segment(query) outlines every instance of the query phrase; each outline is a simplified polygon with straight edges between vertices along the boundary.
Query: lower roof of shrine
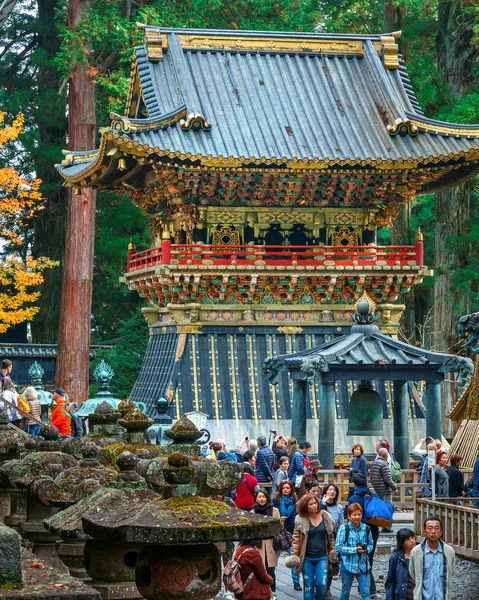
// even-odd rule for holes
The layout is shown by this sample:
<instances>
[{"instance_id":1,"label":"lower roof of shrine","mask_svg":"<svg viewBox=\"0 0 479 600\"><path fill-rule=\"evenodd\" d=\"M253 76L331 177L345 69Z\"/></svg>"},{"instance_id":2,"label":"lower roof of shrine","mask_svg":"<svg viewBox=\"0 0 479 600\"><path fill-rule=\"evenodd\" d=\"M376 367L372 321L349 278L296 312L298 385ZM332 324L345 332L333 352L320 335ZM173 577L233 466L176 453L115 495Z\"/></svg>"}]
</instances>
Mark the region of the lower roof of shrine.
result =
<instances>
[{"instance_id":1,"label":"lower roof of shrine","mask_svg":"<svg viewBox=\"0 0 479 600\"><path fill-rule=\"evenodd\" d=\"M375 35L342 35L145 28L144 44L135 49L129 95L124 117L113 113L111 126L101 129L100 149L89 152L65 152L65 158L57 168L69 186L117 187L125 183L135 188L144 187L154 166L162 165L176 169L186 168L202 170L264 170L294 173L368 170L381 173L421 174L422 181L415 192L424 193L457 184L479 170L479 125L451 124L426 118L419 107L398 51L397 34Z\"/></svg>"}]
</instances>

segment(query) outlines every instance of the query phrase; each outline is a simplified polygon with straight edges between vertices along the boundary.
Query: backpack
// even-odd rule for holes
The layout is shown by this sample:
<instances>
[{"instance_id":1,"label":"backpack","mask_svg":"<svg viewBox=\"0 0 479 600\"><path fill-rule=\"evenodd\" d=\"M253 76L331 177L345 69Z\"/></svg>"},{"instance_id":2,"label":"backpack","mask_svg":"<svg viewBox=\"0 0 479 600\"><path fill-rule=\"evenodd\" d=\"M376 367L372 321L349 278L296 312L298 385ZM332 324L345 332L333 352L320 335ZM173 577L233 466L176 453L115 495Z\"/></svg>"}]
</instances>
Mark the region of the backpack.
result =
<instances>
[{"instance_id":1,"label":"backpack","mask_svg":"<svg viewBox=\"0 0 479 600\"><path fill-rule=\"evenodd\" d=\"M391 473L391 477L394 482L399 483L401 480L402 471L400 465L397 461L393 459L391 462L391 467L390 469Z\"/></svg>"},{"instance_id":2,"label":"backpack","mask_svg":"<svg viewBox=\"0 0 479 600\"><path fill-rule=\"evenodd\" d=\"M253 577L254 575L254 571L252 571L243 584L240 573L241 566L239 562L245 552L252 550L252 548L246 548L240 555L237 560L231 559L225 566L223 572L223 583L226 590L236 595L243 593L246 587Z\"/></svg>"},{"instance_id":3,"label":"backpack","mask_svg":"<svg viewBox=\"0 0 479 600\"><path fill-rule=\"evenodd\" d=\"M371 496L366 494L364 497L364 521L372 525L376 525L380 527L388 527L392 525L393 521L393 516L394 506L390 503L385 502L376 494Z\"/></svg>"},{"instance_id":4,"label":"backpack","mask_svg":"<svg viewBox=\"0 0 479 600\"><path fill-rule=\"evenodd\" d=\"M349 526L346 522L345 527L345 539L344 544L348 546L349 535L350 531ZM366 524L366 541L368 541L371 530L370 526ZM340 553L338 553L338 559L340 562L341 558L341 557ZM367 569L366 572L368 572ZM366 556L367 558L367 553Z\"/></svg>"}]
</instances>

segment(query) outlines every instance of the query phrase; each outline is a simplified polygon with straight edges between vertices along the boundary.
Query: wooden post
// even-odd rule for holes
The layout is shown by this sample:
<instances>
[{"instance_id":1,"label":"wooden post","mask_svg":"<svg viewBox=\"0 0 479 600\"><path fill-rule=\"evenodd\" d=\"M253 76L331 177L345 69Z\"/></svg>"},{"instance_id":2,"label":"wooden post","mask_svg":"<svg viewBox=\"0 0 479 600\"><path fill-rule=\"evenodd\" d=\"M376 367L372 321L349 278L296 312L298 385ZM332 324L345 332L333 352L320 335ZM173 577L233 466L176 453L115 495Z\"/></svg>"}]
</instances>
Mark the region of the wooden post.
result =
<instances>
[{"instance_id":1,"label":"wooden post","mask_svg":"<svg viewBox=\"0 0 479 600\"><path fill-rule=\"evenodd\" d=\"M69 188L68 198L66 244L62 289L57 291L62 297L61 302L55 384L63 387L75 401L80 402L88 399L89 383L89 363L93 267L94 249L96 192L91 188ZM96 145L96 125L93 87L87 64L77 61L74 66L72 75L69 80L68 103L69 107L68 120L69 149L75 151L93 150ZM78 25L87 7L86 0L68 0L68 15L70 32Z\"/></svg>"},{"instance_id":2,"label":"wooden post","mask_svg":"<svg viewBox=\"0 0 479 600\"><path fill-rule=\"evenodd\" d=\"M299 443L306 441L306 427L307 423L306 414L306 408L308 389L308 384L306 380L295 379L293 382L293 395L292 418L292 437L296 438Z\"/></svg>"},{"instance_id":3,"label":"wooden post","mask_svg":"<svg viewBox=\"0 0 479 600\"><path fill-rule=\"evenodd\" d=\"M401 381L393 381L394 389L393 421L394 429L394 454L402 469L409 469L409 442L408 413L408 397L407 382Z\"/></svg>"},{"instance_id":4,"label":"wooden post","mask_svg":"<svg viewBox=\"0 0 479 600\"><path fill-rule=\"evenodd\" d=\"M415 235L415 241L416 263L417 266L424 266L424 246L423 235L419 227Z\"/></svg>"},{"instance_id":5,"label":"wooden post","mask_svg":"<svg viewBox=\"0 0 479 600\"><path fill-rule=\"evenodd\" d=\"M318 446L318 454L324 469L334 469L335 421L335 382L322 380L320 387L320 408Z\"/></svg>"}]
</instances>

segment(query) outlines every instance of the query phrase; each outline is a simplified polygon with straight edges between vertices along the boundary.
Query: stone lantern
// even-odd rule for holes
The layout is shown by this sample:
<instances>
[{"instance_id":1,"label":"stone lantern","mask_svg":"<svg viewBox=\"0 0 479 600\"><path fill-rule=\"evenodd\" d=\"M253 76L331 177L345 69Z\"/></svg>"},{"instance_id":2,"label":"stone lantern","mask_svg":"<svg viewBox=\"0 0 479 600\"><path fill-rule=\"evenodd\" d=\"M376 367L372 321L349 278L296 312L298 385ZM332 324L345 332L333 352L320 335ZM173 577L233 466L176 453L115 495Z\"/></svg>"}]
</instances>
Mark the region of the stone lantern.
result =
<instances>
[{"instance_id":1,"label":"stone lantern","mask_svg":"<svg viewBox=\"0 0 479 600\"><path fill-rule=\"evenodd\" d=\"M85 546L85 564L88 575L96 580L125 581L134 569L137 591L147 600L206 600L214 597L220 589L221 562L217 544L247 538L261 539L274 537L280 530L280 521L274 518L243 512L224 503L201 497L224 492L237 486L242 479L242 466L229 461L206 461L199 457L195 442L202 434L184 415L167 434L174 442L168 446L168 455L150 460L145 470L148 485L156 492L142 490L108 489L108 495L93 509L83 511L83 531L89 536ZM97 502L95 496L90 499Z\"/></svg>"}]
</instances>

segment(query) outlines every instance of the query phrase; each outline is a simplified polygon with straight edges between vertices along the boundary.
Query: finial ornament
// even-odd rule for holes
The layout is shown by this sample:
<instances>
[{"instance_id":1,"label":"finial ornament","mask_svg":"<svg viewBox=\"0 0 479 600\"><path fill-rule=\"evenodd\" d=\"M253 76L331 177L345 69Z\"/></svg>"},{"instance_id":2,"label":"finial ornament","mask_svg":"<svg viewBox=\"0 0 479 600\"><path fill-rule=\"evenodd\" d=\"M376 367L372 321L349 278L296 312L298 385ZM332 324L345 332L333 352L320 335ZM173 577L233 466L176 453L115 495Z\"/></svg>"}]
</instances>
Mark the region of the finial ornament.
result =
<instances>
[{"instance_id":1,"label":"finial ornament","mask_svg":"<svg viewBox=\"0 0 479 600\"><path fill-rule=\"evenodd\" d=\"M374 323L374 322L379 320L380 316L380 313L376 313L376 306L372 299L364 292L360 299L358 301L355 307L356 309L356 314L351 315L351 319L358 324L363 325Z\"/></svg>"},{"instance_id":2,"label":"finial ornament","mask_svg":"<svg viewBox=\"0 0 479 600\"><path fill-rule=\"evenodd\" d=\"M32 385L42 385L42 379L44 374L44 370L39 363L35 361L29 368L28 372Z\"/></svg>"},{"instance_id":3,"label":"finial ornament","mask_svg":"<svg viewBox=\"0 0 479 600\"><path fill-rule=\"evenodd\" d=\"M102 359L98 366L94 369L93 375L99 386L101 391L108 391L109 387L109 381L114 377L114 372L112 368Z\"/></svg>"}]
</instances>

